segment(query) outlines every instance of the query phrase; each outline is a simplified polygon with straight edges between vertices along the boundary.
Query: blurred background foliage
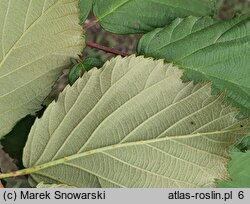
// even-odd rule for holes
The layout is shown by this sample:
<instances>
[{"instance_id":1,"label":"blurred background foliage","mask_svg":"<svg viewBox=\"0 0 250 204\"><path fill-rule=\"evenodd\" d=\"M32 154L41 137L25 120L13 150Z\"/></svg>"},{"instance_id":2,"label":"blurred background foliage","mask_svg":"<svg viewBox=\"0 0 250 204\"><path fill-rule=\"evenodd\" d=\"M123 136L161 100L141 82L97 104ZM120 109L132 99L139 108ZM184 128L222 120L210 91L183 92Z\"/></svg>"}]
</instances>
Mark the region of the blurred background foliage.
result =
<instances>
[{"instance_id":1,"label":"blurred background foliage","mask_svg":"<svg viewBox=\"0 0 250 204\"><path fill-rule=\"evenodd\" d=\"M233 17L235 15L239 13L246 13L250 11L250 0L219 0L218 3L218 7L219 9L217 13L217 18L222 19L229 19Z\"/></svg>"}]
</instances>

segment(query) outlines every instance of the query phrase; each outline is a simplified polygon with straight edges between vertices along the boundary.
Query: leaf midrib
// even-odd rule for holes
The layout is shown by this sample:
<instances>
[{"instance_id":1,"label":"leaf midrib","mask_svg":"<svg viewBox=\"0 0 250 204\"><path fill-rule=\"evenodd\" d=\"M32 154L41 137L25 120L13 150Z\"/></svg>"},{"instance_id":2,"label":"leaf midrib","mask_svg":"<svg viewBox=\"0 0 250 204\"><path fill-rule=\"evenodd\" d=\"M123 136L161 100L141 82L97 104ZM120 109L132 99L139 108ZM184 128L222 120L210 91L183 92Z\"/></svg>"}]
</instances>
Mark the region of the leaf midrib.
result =
<instances>
[{"instance_id":1,"label":"leaf midrib","mask_svg":"<svg viewBox=\"0 0 250 204\"><path fill-rule=\"evenodd\" d=\"M111 145L91 150L77 154L70 155L60 159L52 161L46 163L31 167L20 171L24 171L29 173L26 174L29 174L34 173L43 169L47 169L47 168L66 163L83 157L92 155L103 152L121 148L126 147L132 146L149 144L153 143L166 141L169 140L178 140L192 138L196 137L200 137L218 134L230 133L233 131L238 131L243 129L241 128L237 128L233 129L221 131L218 131L206 133L198 133L186 135L172 136L167 136L163 138L159 138L148 140L137 141L133 142Z\"/></svg>"}]
</instances>

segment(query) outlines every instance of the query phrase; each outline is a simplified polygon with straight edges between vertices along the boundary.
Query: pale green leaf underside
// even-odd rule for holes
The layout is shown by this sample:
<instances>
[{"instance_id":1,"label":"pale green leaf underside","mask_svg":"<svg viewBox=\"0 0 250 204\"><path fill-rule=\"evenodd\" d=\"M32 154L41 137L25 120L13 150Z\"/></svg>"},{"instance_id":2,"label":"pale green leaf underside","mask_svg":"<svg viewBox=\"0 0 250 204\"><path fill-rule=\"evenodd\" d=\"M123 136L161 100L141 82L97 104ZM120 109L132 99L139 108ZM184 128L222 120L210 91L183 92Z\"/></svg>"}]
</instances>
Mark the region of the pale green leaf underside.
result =
<instances>
[{"instance_id":1,"label":"pale green leaf underside","mask_svg":"<svg viewBox=\"0 0 250 204\"><path fill-rule=\"evenodd\" d=\"M215 4L216 0L160 0L154 1L156 0L94 0L93 11L97 19L104 28L109 31L120 34L133 33L145 33L154 29L154 28L161 27L169 23L173 20L178 17L185 17L191 15L196 16L200 16L213 15L215 8ZM81 2L85 2L88 3L88 0L81 0Z\"/></svg>"},{"instance_id":2,"label":"pale green leaf underside","mask_svg":"<svg viewBox=\"0 0 250 204\"><path fill-rule=\"evenodd\" d=\"M40 183L35 187L38 188L75 188L73 186L69 186L64 184L46 184L42 182Z\"/></svg>"},{"instance_id":3,"label":"pale green leaf underside","mask_svg":"<svg viewBox=\"0 0 250 204\"><path fill-rule=\"evenodd\" d=\"M40 108L43 100L49 93L61 70L70 64L70 57L77 57L83 48L84 41L81 29L79 25L79 12L77 0L27 0L23 1L5 0L0 0L0 137L7 133L14 125L17 121L26 115L32 113Z\"/></svg>"},{"instance_id":4,"label":"pale green leaf underside","mask_svg":"<svg viewBox=\"0 0 250 204\"><path fill-rule=\"evenodd\" d=\"M183 19L177 19L170 25L163 28L159 28L143 36L140 41L137 49L138 53L156 58L163 59L185 69L185 79L198 81L205 80L212 81L215 90L221 90L225 92L227 99L241 109L243 114L250 115L250 39L250 17L246 15L227 21L220 22L215 21L208 17L200 18L194 17L190 17Z\"/></svg>"},{"instance_id":5,"label":"pale green leaf underside","mask_svg":"<svg viewBox=\"0 0 250 204\"><path fill-rule=\"evenodd\" d=\"M236 112L231 108L222 106L223 96L210 96L210 84L198 84L194 86L192 82L184 83L180 80L182 72L170 64L164 64L163 60L155 61L141 57L130 56L123 59L118 57L106 63L100 70L94 69L87 73L71 87L68 86L60 96L58 102L50 105L41 119L37 119L31 131L24 152L23 159L25 167L33 167L28 170L31 174L30 179L32 186L42 181L46 183L60 183L82 187L209 187L214 186L214 178L227 178L226 164L228 160L226 152L226 148L243 135L250 129L248 121L239 121L235 119Z\"/></svg>"}]
</instances>

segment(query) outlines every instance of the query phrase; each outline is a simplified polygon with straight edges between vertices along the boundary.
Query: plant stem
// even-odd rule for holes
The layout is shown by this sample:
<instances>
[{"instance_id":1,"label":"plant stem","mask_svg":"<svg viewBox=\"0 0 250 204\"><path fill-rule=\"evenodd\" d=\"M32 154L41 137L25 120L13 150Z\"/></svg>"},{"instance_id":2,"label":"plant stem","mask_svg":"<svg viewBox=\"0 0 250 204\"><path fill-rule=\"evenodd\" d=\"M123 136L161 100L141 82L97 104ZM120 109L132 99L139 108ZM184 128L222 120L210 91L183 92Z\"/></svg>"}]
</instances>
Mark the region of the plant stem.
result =
<instances>
[{"instance_id":1,"label":"plant stem","mask_svg":"<svg viewBox=\"0 0 250 204\"><path fill-rule=\"evenodd\" d=\"M102 45L100 45L96 43L90 41L86 41L86 45L91 48L93 48L99 50L105 51L105 52L117 55L120 55L124 57L128 55L127 54L118 50L117 50L113 48L109 48Z\"/></svg>"},{"instance_id":2,"label":"plant stem","mask_svg":"<svg viewBox=\"0 0 250 204\"><path fill-rule=\"evenodd\" d=\"M82 26L84 30L86 30L96 25L97 23L97 21L95 20L91 20L93 21L90 21Z\"/></svg>"},{"instance_id":3,"label":"plant stem","mask_svg":"<svg viewBox=\"0 0 250 204\"><path fill-rule=\"evenodd\" d=\"M60 164L67 161L67 159L69 158L65 157L64 158L54 161L43 164L37 166L31 167L25 169L14 171L7 173L0 173L0 179L10 178L20 176L28 175L49 167Z\"/></svg>"},{"instance_id":4,"label":"plant stem","mask_svg":"<svg viewBox=\"0 0 250 204\"><path fill-rule=\"evenodd\" d=\"M24 169L20 170L7 173L0 173L0 179L11 178L19 176L29 175L28 174L36 172L34 171L39 171L37 170L39 169L35 170L32 168L28 168L30 169Z\"/></svg>"}]
</instances>

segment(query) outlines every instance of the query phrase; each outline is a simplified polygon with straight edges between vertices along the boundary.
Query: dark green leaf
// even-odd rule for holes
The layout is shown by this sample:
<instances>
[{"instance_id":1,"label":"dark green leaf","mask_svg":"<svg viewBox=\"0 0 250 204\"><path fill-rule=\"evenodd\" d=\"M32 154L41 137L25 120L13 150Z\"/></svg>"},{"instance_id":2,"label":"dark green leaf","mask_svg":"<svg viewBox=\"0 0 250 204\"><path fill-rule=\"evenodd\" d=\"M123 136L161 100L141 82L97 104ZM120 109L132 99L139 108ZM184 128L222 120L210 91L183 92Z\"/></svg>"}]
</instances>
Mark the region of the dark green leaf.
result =
<instances>
[{"instance_id":1,"label":"dark green leaf","mask_svg":"<svg viewBox=\"0 0 250 204\"><path fill-rule=\"evenodd\" d=\"M25 145L29 132L35 120L35 117L33 116L26 116L25 118L18 122L11 132L6 135L1 141L2 146L3 144L4 149L11 157L15 159L19 168L23 168L22 159L22 155L23 149Z\"/></svg>"},{"instance_id":2,"label":"dark green leaf","mask_svg":"<svg viewBox=\"0 0 250 204\"><path fill-rule=\"evenodd\" d=\"M244 137L241 141L237 143L233 146L232 145L232 150L235 151L243 152L250 151L250 136L246 137Z\"/></svg>"},{"instance_id":3,"label":"dark green leaf","mask_svg":"<svg viewBox=\"0 0 250 204\"><path fill-rule=\"evenodd\" d=\"M209 80L213 82L214 91L224 91L228 100L241 109L244 114L250 114L250 56L250 18L247 14L229 21L218 22L206 17L201 18L195 17L190 17L183 19L177 19L170 25L164 28L159 28L143 36L138 45L137 49L139 53L156 58L161 58L173 63L186 70L184 79L198 81Z\"/></svg>"},{"instance_id":4,"label":"dark green leaf","mask_svg":"<svg viewBox=\"0 0 250 204\"><path fill-rule=\"evenodd\" d=\"M86 58L83 63L79 63L73 66L70 71L68 76L70 85L73 85L76 80L80 77L82 76L85 71L88 71L94 67L100 68L104 63L100 59L94 58Z\"/></svg>"},{"instance_id":5,"label":"dark green leaf","mask_svg":"<svg viewBox=\"0 0 250 204\"><path fill-rule=\"evenodd\" d=\"M144 33L153 30L154 28L161 27L169 23L174 19L178 17L185 17L191 15L196 16L200 16L213 15L216 9L215 6L216 0L160 0L154 1L156 0L98 0L94 2L93 11L97 19L103 27L105 29L111 32L120 34L135 33Z\"/></svg>"},{"instance_id":6,"label":"dark green leaf","mask_svg":"<svg viewBox=\"0 0 250 204\"><path fill-rule=\"evenodd\" d=\"M86 58L83 63L84 66L86 71L88 71L94 67L101 68L103 66L104 62L97 58L93 58L94 57L90 58Z\"/></svg>"},{"instance_id":7,"label":"dark green leaf","mask_svg":"<svg viewBox=\"0 0 250 204\"><path fill-rule=\"evenodd\" d=\"M249 188L250 186L250 151L244 153L242 152L231 152L231 160L229 163L229 172L231 179L227 181L221 181L219 182L218 187L225 188Z\"/></svg>"},{"instance_id":8,"label":"dark green leaf","mask_svg":"<svg viewBox=\"0 0 250 204\"><path fill-rule=\"evenodd\" d=\"M87 18L92 7L93 1L91 0L79 0L80 14L80 24L83 24Z\"/></svg>"}]
</instances>

